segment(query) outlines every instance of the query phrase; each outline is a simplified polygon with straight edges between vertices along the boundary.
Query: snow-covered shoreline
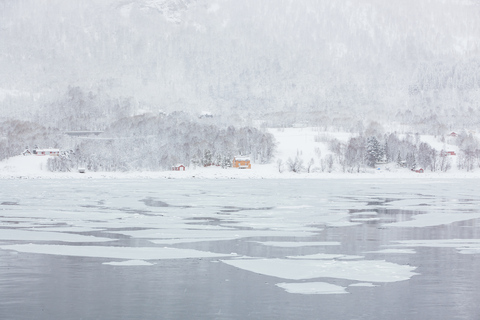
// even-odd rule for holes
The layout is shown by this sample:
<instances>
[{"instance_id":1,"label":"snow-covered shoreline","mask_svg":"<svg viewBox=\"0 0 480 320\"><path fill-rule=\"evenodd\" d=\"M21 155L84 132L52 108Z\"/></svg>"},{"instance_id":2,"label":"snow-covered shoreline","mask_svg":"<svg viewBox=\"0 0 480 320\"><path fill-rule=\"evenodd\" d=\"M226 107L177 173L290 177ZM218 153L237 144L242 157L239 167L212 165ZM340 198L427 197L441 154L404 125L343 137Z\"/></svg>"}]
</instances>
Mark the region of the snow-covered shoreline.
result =
<instances>
[{"instance_id":1,"label":"snow-covered shoreline","mask_svg":"<svg viewBox=\"0 0 480 320\"><path fill-rule=\"evenodd\" d=\"M438 171L432 172L427 169L424 173L417 173L405 168L399 168L393 163L381 165L377 168L369 168L361 169L365 172L356 173L344 172L337 166L331 173L325 168L322 172L315 162L310 173L306 169L301 172L294 172L288 171L286 163L288 159L292 159L299 156L305 164L314 159L318 162L318 154L327 155L331 153L326 142L318 140L319 132L314 128L286 128L284 129L268 129L277 142L275 157L270 164L261 164L253 163L251 169L225 168L213 166L208 167L190 166L184 171L140 171L118 172L95 172L87 171L81 174L77 171L67 172L54 172L48 171L47 163L49 156L16 156L0 161L0 179L459 179L480 178L480 170L469 172L457 169L455 155L452 159L452 168L446 172ZM452 150L457 150L454 145L444 145L431 136L421 136L422 141L426 141L437 149L448 148ZM321 132L319 136L332 137L345 142L353 135L342 132Z\"/></svg>"},{"instance_id":2,"label":"snow-covered shoreline","mask_svg":"<svg viewBox=\"0 0 480 320\"><path fill-rule=\"evenodd\" d=\"M480 179L480 172L469 172L454 170L450 172L432 172L418 173L403 169L379 170L369 169L365 172L360 173L326 172L313 172L309 173L305 172L298 173L285 171L279 172L277 167L273 164L258 165L253 165L252 169L241 169L229 168L225 169L218 167L205 167L189 168L185 171L142 171L120 172L88 172L83 173L75 172L49 172L46 165L47 157L26 157L20 156L10 158L0 162L0 179L122 179L400 179L467 179L471 178L476 179Z\"/></svg>"}]
</instances>

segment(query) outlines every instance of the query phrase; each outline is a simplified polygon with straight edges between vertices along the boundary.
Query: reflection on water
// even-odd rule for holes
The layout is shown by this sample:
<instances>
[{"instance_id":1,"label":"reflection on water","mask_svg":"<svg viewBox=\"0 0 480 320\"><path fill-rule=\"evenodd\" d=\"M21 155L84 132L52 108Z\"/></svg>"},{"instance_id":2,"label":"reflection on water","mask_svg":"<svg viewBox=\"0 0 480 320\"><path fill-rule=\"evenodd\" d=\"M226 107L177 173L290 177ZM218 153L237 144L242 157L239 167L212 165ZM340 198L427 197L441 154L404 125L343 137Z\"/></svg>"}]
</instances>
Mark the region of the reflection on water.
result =
<instances>
[{"instance_id":1,"label":"reflection on water","mask_svg":"<svg viewBox=\"0 0 480 320\"><path fill-rule=\"evenodd\" d=\"M0 306L0 319L335 319L480 319L480 289L480 244L439 240L480 239L480 194L475 181L409 181L313 180L268 181L263 180L193 181L189 180L129 181L0 181ZM23 245L12 250L11 245L34 243L45 250L68 245L83 250L94 250L99 247L130 247L137 259L149 261L148 265L135 265L123 259L107 258L109 249L96 257L72 256L59 251L46 254L22 251ZM223 258L193 258L188 250L177 251L185 255L172 259L149 258L144 248L161 249L166 247L221 254ZM418 217L431 215L434 219L449 215L451 222L446 224L431 222L431 226L392 227L391 224L406 221L415 222ZM101 243L64 243L62 235L77 234L115 240ZM55 241L42 241L34 237L28 238L29 232L56 232ZM26 239L21 239L1 230L21 230ZM124 265L103 264L121 261Z\"/></svg>"}]
</instances>

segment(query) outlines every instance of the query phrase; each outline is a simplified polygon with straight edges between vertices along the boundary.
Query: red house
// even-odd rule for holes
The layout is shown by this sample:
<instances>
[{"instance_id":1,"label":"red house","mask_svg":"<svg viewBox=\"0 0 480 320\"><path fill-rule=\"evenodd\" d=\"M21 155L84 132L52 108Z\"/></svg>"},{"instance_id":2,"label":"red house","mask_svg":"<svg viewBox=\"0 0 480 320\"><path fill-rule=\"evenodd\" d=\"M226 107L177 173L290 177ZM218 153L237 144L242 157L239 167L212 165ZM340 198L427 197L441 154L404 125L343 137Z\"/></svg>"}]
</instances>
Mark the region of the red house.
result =
<instances>
[{"instance_id":1,"label":"red house","mask_svg":"<svg viewBox=\"0 0 480 320\"><path fill-rule=\"evenodd\" d=\"M177 164L179 165L172 166L172 171L185 171L186 167L182 164Z\"/></svg>"},{"instance_id":2,"label":"red house","mask_svg":"<svg viewBox=\"0 0 480 320\"><path fill-rule=\"evenodd\" d=\"M456 155L455 151L444 151L442 150L440 154L440 156L444 157L449 156L454 156Z\"/></svg>"},{"instance_id":3,"label":"red house","mask_svg":"<svg viewBox=\"0 0 480 320\"><path fill-rule=\"evenodd\" d=\"M232 167L242 169L251 169L251 164L250 159L249 157L237 156L238 157L234 157Z\"/></svg>"},{"instance_id":4,"label":"red house","mask_svg":"<svg viewBox=\"0 0 480 320\"><path fill-rule=\"evenodd\" d=\"M60 150L58 149L34 149L32 153L38 156L59 156L60 154Z\"/></svg>"}]
</instances>

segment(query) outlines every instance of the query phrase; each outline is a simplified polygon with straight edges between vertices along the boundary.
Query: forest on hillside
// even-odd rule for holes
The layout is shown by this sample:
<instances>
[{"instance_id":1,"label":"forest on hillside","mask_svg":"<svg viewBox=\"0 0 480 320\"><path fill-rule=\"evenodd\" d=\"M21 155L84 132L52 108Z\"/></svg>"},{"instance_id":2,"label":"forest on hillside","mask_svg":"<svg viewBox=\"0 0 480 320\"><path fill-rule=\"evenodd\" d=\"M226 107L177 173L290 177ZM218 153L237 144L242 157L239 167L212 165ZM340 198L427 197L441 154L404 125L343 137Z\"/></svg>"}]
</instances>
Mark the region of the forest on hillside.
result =
<instances>
[{"instance_id":1,"label":"forest on hillside","mask_svg":"<svg viewBox=\"0 0 480 320\"><path fill-rule=\"evenodd\" d=\"M315 150L315 156L311 158L306 158L301 154L306 150L298 149L296 156L285 159L277 158L276 165L279 172L287 171L298 172L326 172L363 173L373 169L381 167L385 170L396 170L401 167L415 171L421 169L425 172L446 172L454 168L459 170L470 171L480 168L480 142L474 134L463 132L459 134L444 136L440 137L444 144L442 149L432 147L429 143L422 140L419 134L400 134L396 132L384 132L379 128L378 124L372 123L367 129L359 134L354 134L345 142L339 140L332 134L319 131L315 138L316 142L327 145L328 153L322 153L318 146ZM446 145L455 146L456 152L448 149ZM456 158L454 162L452 156Z\"/></svg>"},{"instance_id":2,"label":"forest on hillside","mask_svg":"<svg viewBox=\"0 0 480 320\"><path fill-rule=\"evenodd\" d=\"M184 111L195 114L205 111L228 118L236 126L250 126L254 120L263 120L271 127L287 127L298 123L342 131L357 131L373 120L400 131L427 134L444 134L450 130L478 130L480 118L480 4L472 0L402 0L386 1L268 0L262 1L204 0L105 0L92 2L49 0L0 1L0 118L35 122L48 127L99 129L116 120L115 112L130 116L145 113ZM64 116L64 108L76 111L70 120Z\"/></svg>"},{"instance_id":3,"label":"forest on hillside","mask_svg":"<svg viewBox=\"0 0 480 320\"><path fill-rule=\"evenodd\" d=\"M166 170L179 163L196 166L208 166L213 165L225 167L231 166L233 157L239 155L249 155L254 163L267 163L272 159L275 149L275 143L271 134L252 127L221 127L191 116L182 112L175 112L169 115L163 114L158 115L148 114L122 118L112 123L99 135L91 136L71 137L58 130L49 129L29 122L11 121L0 123L0 133L7 138L0 140L0 159L21 154L24 149L49 146L62 149L61 156L49 159L49 170L54 171L75 171L81 166L93 171Z\"/></svg>"},{"instance_id":4,"label":"forest on hillside","mask_svg":"<svg viewBox=\"0 0 480 320\"><path fill-rule=\"evenodd\" d=\"M194 165L224 164L235 154L250 155L257 164L274 160L274 140L264 129L309 126L328 132L342 131L352 133L349 143L326 139L330 152L302 164L294 159L278 159L293 170L302 169L361 171L378 162L397 162L408 167L421 166L433 171L448 170L448 162L429 146L416 141L415 135L443 136L452 131L463 133L454 143L459 147L459 167L469 170L477 167L479 144L472 132L480 132L480 4L477 0L336 0L264 0L104 0L96 2L51 0L0 1L0 159L20 154L25 147L42 146L72 149L68 157L51 161L51 170L68 170L83 163L95 170L165 169L178 162ZM100 136L80 139L67 136L64 131L103 131ZM371 130L376 122L383 130Z\"/></svg>"}]
</instances>

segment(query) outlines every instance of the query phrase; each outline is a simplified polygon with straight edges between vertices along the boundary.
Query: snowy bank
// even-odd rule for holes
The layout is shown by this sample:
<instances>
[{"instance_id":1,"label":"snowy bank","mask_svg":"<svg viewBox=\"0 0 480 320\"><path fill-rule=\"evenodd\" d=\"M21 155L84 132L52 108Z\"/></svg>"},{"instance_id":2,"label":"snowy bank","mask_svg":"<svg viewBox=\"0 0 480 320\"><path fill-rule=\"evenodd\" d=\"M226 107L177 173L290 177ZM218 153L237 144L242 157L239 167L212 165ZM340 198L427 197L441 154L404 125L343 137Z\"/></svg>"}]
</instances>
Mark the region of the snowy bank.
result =
<instances>
[{"instance_id":1,"label":"snowy bank","mask_svg":"<svg viewBox=\"0 0 480 320\"><path fill-rule=\"evenodd\" d=\"M480 178L480 172L469 172L461 171L416 173L404 168L384 169L370 169L362 173L324 172L298 173L286 171L279 172L276 164L254 164L251 169L224 168L218 167L190 167L185 171L152 171L130 172L88 172L83 173L75 172L52 172L47 170L47 163L48 157L26 156L16 156L0 162L0 179L380 179L414 179L443 178L447 179L458 178Z\"/></svg>"},{"instance_id":2,"label":"snowy bank","mask_svg":"<svg viewBox=\"0 0 480 320\"><path fill-rule=\"evenodd\" d=\"M480 171L473 172L461 171L456 168L454 156L452 166L448 172L431 172L427 170L423 173L417 173L405 168L399 168L393 163L382 165L377 168L367 168L364 172L356 173L343 172L338 168L331 172L323 171L318 167L319 157L331 154L328 148L328 140L333 138L346 143L353 134L342 132L321 132L314 128L283 128L281 129L268 129L270 133L274 135L277 145L275 157L270 164L261 164L253 163L251 169L225 168L212 166L208 167L187 167L185 171L96 172L89 172L81 173L77 171L67 172L49 172L47 166L48 156L15 156L0 162L0 179L31 179L35 178L48 179L182 179L377 179L381 178L394 179L414 179L443 178L447 179L458 178L480 178ZM305 167L310 161L315 162L311 167L310 174L305 171L298 173L287 171L287 160L300 157ZM456 150L454 145L443 145L430 136L422 136L421 139L438 148L445 148Z\"/></svg>"}]
</instances>

